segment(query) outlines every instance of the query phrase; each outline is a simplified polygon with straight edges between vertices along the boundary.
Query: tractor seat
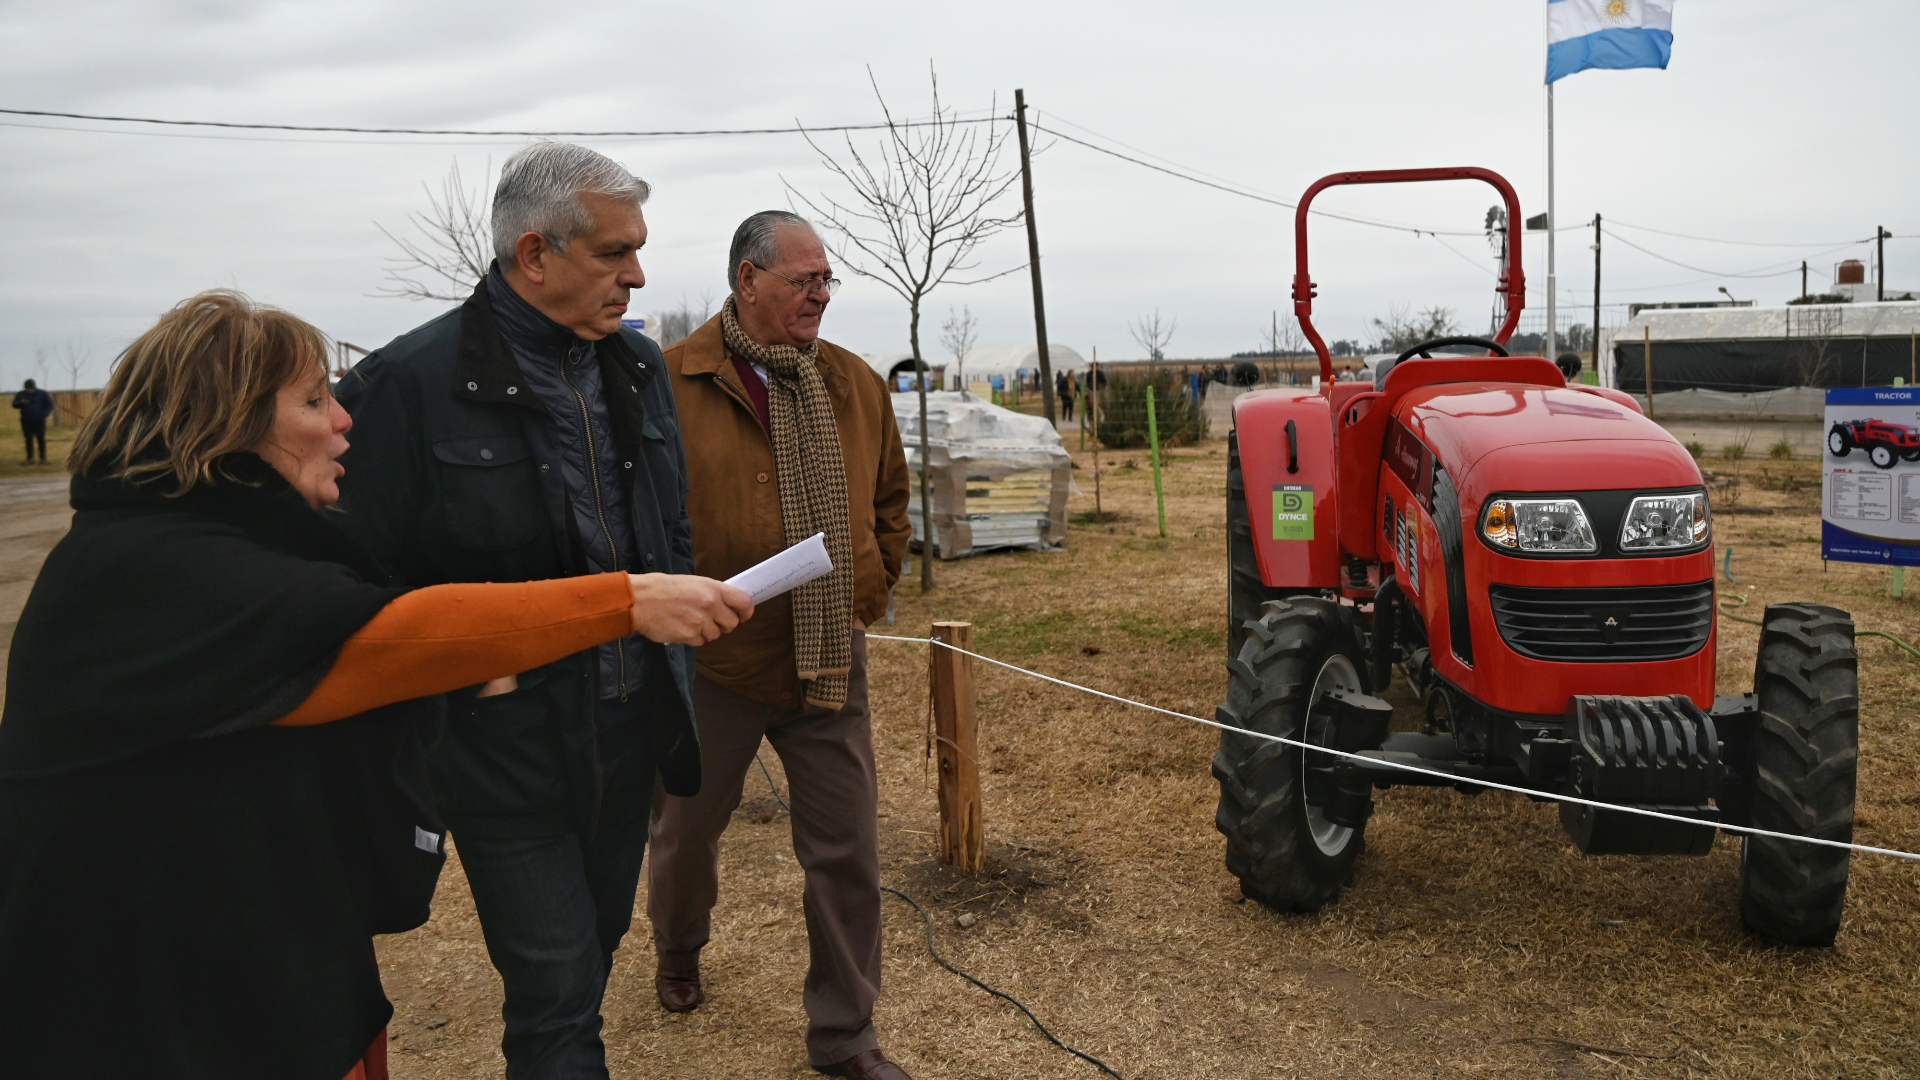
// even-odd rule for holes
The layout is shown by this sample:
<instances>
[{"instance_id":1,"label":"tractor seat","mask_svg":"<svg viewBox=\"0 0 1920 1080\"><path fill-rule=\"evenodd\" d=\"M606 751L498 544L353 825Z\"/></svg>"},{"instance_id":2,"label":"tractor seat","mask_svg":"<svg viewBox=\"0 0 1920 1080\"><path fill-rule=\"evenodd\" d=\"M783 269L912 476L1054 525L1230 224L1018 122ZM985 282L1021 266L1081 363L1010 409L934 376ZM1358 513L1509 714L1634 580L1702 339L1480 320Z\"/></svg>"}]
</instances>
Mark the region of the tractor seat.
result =
<instances>
[{"instance_id":1,"label":"tractor seat","mask_svg":"<svg viewBox=\"0 0 1920 1080\"><path fill-rule=\"evenodd\" d=\"M1337 527L1340 548L1346 557L1379 562L1379 480L1387 433L1400 399L1413 390L1428 385L1468 382L1515 383L1557 388L1566 386L1565 377L1553 363L1538 357L1415 358L1394 364L1380 388L1339 395L1337 386L1329 396L1335 432L1338 500Z\"/></svg>"}]
</instances>

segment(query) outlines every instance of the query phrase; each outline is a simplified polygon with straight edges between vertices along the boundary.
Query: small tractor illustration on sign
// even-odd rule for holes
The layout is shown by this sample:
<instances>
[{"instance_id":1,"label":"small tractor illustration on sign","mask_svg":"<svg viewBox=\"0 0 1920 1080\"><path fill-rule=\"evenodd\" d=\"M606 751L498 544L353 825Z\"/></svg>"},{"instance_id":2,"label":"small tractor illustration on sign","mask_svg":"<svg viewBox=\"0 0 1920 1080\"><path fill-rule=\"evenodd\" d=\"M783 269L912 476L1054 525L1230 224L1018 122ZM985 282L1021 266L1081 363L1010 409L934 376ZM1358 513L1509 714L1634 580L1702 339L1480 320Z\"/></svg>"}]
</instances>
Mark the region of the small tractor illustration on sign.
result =
<instances>
[{"instance_id":1,"label":"small tractor illustration on sign","mask_svg":"<svg viewBox=\"0 0 1920 1080\"><path fill-rule=\"evenodd\" d=\"M1857 695L1853 625L1847 612L1807 603L1765 609L1752 692L1718 695L1711 509L1698 466L1683 446L1619 391L1570 383L1549 359L1507 354L1525 297L1517 232L1507 235L1506 320L1492 339L1444 338L1410 347L1369 382L1335 382L1329 351L1310 320L1315 287L1308 273L1307 213L1317 194L1334 185L1477 179L1498 189L1512 222L1524 221L1511 185L1484 168L1448 168L1334 174L1310 186L1296 210L1295 316L1320 357L1320 386L1261 390L1237 398L1229 450L1229 686L1221 723L1357 756L1348 758L1224 730L1212 770L1221 785L1216 824L1227 839L1227 864L1247 896L1283 910L1317 911L1352 881L1376 791L1409 784L1479 791L1490 781L1603 805L1561 801L1559 821L1586 854L1706 855L1724 823L1843 842L1851 839L1856 783ZM1747 927L1782 944L1831 945L1841 923L1850 853L1794 840L1743 836L1739 910ZM1392 706L1382 698L1397 668L1423 707L1421 731L1391 731ZM1644 817L1603 807L1643 807L1684 821ZM1442 346L1469 347L1484 355L1434 355Z\"/></svg>"},{"instance_id":2,"label":"small tractor illustration on sign","mask_svg":"<svg viewBox=\"0 0 1920 1080\"><path fill-rule=\"evenodd\" d=\"M1835 457L1846 457L1856 448L1865 450L1869 460L1876 468L1891 469L1899 460L1920 461L1920 431L1910 426L1875 420L1848 420L1833 424L1827 435L1827 449Z\"/></svg>"}]
</instances>

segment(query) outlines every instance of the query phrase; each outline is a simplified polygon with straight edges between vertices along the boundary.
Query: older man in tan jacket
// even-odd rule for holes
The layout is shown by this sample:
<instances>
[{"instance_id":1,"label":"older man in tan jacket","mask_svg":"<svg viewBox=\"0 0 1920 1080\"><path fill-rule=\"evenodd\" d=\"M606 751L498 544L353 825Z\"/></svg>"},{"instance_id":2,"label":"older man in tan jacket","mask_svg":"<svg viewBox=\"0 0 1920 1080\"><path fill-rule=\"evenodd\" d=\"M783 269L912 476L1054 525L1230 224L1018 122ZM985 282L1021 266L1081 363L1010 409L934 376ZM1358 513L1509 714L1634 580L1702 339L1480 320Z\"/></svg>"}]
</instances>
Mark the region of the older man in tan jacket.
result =
<instances>
[{"instance_id":1,"label":"older man in tan jacket","mask_svg":"<svg viewBox=\"0 0 1920 1080\"><path fill-rule=\"evenodd\" d=\"M769 210L749 217L736 231L729 254L730 295L719 315L665 353L685 437L696 570L723 580L818 532L825 533L834 573L759 606L754 620L699 652L694 697L704 767L699 795L656 801L648 903L659 962L656 988L664 1008L688 1012L703 1001L698 964L718 889L717 843L742 795L743 780L763 736L781 757L790 785L794 849L805 875L804 902L812 960L804 988L809 1059L821 1071L862 1080L906 1080L906 1074L880 1052L871 1019L881 974L876 781L867 691L864 627L884 614L910 537L908 471L885 384L858 356L818 339L821 316L837 284L823 245L804 218Z\"/></svg>"}]
</instances>

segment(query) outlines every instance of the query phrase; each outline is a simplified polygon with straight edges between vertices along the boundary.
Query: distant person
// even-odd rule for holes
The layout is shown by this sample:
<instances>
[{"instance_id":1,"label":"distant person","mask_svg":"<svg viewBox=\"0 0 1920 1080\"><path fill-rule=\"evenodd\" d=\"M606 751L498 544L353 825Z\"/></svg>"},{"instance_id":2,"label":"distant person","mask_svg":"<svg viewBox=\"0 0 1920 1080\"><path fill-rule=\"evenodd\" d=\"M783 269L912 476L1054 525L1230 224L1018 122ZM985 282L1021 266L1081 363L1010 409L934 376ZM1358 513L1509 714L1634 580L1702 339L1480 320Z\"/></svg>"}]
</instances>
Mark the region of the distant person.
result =
<instances>
[{"instance_id":1,"label":"distant person","mask_svg":"<svg viewBox=\"0 0 1920 1080\"><path fill-rule=\"evenodd\" d=\"M19 417L26 444L26 465L34 462L34 451L37 442L40 463L46 463L46 422L55 409L53 397L45 391L37 388L36 381L30 378L24 381L23 389L14 395L12 407L20 413Z\"/></svg>"},{"instance_id":2,"label":"distant person","mask_svg":"<svg viewBox=\"0 0 1920 1080\"><path fill-rule=\"evenodd\" d=\"M735 231L728 257L729 294L720 314L665 354L685 424L697 572L724 579L821 531L835 571L767 604L744 633L699 651L694 697L703 755L698 793L673 792L658 803L653 827L648 906L658 958L657 995L668 1011L689 1012L704 1000L699 966L719 888L718 848L763 737L783 761L791 792L793 849L805 876L803 902L811 955L803 992L808 1060L817 1070L858 1080L907 1080L881 1050L871 1017L882 979L876 775L867 676L865 626L885 613L911 534L907 467L886 388L860 357L820 339L820 323L837 283L823 243L807 221L783 210L749 216Z\"/></svg>"},{"instance_id":3,"label":"distant person","mask_svg":"<svg viewBox=\"0 0 1920 1080\"><path fill-rule=\"evenodd\" d=\"M9 1077L240 1080L268 1077L384 1080L389 1017L372 939L424 923L444 857L443 830L429 794L424 751L446 721L445 695L632 633L694 645L711 640L746 614L701 600L719 583L619 573L518 584L396 589L332 514L351 420L328 392L327 342L310 324L225 291L186 300L130 345L70 452L74 519L36 579L12 640L0 750L0 1072Z\"/></svg>"},{"instance_id":4,"label":"distant person","mask_svg":"<svg viewBox=\"0 0 1920 1080\"><path fill-rule=\"evenodd\" d=\"M1059 413L1063 422L1072 422L1074 405L1074 379L1067 372L1060 372L1055 379L1056 398L1059 404Z\"/></svg>"},{"instance_id":5,"label":"distant person","mask_svg":"<svg viewBox=\"0 0 1920 1080\"><path fill-rule=\"evenodd\" d=\"M504 163L491 208L493 263L465 303L373 352L341 383L356 425L355 448L346 456L341 523L382 565L407 584L528 581L625 570L691 575L694 569L680 422L658 345L622 323L632 292L646 283L637 254L649 237L642 208L651 188L616 161L573 143L535 142ZM431 759L438 804L455 836L489 952L504 989L502 1048L511 1077L607 1077L601 1007L614 954L631 923L656 783L679 795L697 791L702 770L691 701L692 645L632 634L544 662L452 699L450 728ZM713 611L744 606L745 594L708 578L681 576L688 606Z\"/></svg>"}]
</instances>

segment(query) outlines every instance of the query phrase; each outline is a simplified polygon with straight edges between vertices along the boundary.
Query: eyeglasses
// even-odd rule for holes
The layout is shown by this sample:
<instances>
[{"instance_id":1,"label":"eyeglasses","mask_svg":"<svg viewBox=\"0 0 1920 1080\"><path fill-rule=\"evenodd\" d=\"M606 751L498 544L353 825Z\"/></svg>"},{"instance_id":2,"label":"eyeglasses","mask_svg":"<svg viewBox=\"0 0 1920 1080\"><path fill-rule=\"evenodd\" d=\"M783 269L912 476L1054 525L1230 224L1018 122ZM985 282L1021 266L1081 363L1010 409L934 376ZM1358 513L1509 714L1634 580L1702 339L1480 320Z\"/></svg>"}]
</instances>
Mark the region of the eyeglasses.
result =
<instances>
[{"instance_id":1,"label":"eyeglasses","mask_svg":"<svg viewBox=\"0 0 1920 1080\"><path fill-rule=\"evenodd\" d=\"M771 270L757 263L750 263L759 270L786 281L798 288L804 293L810 294L817 288L823 287L830 298L836 293L841 284L840 278L824 278L820 275L814 274L802 279L795 279Z\"/></svg>"}]
</instances>

